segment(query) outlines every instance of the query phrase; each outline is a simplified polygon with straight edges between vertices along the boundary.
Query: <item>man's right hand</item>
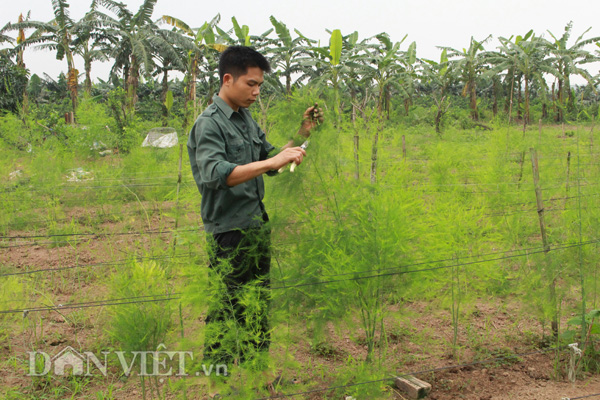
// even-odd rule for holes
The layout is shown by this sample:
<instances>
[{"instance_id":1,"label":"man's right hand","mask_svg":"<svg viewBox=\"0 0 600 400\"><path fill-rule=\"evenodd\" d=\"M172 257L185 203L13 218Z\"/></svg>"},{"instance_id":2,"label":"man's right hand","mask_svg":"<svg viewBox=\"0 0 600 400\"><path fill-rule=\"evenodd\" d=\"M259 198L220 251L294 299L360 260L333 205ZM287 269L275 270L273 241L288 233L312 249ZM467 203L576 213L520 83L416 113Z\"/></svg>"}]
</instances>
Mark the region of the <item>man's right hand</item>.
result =
<instances>
[{"instance_id":1,"label":"man's right hand","mask_svg":"<svg viewBox=\"0 0 600 400\"><path fill-rule=\"evenodd\" d=\"M302 161L304 156L306 156L306 151L300 147L289 147L284 149L279 153L275 156L269 159L272 163L272 167L271 170L278 170L283 167L293 162L295 162L298 166Z\"/></svg>"}]
</instances>

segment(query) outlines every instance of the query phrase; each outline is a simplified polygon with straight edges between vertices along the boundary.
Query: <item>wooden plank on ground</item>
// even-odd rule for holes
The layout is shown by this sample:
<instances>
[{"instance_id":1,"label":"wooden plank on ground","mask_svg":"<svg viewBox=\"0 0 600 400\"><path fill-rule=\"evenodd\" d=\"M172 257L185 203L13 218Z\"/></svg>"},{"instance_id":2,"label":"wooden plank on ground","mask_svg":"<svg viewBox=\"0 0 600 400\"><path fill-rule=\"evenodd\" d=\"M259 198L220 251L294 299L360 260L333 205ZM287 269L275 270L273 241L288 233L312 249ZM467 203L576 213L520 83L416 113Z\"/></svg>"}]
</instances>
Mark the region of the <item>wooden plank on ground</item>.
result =
<instances>
[{"instance_id":1,"label":"wooden plank on ground","mask_svg":"<svg viewBox=\"0 0 600 400\"><path fill-rule=\"evenodd\" d=\"M405 376L401 377L396 377L395 380L396 387L407 395L411 399L423 399L430 393L431 389L431 384L423 381L413 376Z\"/></svg>"}]
</instances>

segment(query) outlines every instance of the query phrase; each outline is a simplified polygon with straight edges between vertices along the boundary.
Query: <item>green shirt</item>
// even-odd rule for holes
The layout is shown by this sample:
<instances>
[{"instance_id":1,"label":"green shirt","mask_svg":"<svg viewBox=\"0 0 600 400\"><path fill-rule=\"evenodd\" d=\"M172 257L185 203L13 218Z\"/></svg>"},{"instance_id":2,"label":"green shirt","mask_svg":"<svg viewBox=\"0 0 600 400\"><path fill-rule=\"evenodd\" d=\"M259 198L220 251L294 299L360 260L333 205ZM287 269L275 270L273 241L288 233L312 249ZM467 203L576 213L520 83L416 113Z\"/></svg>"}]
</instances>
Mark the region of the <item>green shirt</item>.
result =
<instances>
[{"instance_id":1,"label":"green shirt","mask_svg":"<svg viewBox=\"0 0 600 400\"><path fill-rule=\"evenodd\" d=\"M262 175L230 188L226 182L229 175L237 165L243 165L253 162L266 159L274 147L267 142L265 134L254 120L247 109L241 107L237 113L223 100L215 94L212 104L199 116L190 133L187 148L194 179L201 194L201 213L206 233L220 233L236 229L243 229L260 225L266 212L262 201L264 197L264 184Z\"/></svg>"}]
</instances>

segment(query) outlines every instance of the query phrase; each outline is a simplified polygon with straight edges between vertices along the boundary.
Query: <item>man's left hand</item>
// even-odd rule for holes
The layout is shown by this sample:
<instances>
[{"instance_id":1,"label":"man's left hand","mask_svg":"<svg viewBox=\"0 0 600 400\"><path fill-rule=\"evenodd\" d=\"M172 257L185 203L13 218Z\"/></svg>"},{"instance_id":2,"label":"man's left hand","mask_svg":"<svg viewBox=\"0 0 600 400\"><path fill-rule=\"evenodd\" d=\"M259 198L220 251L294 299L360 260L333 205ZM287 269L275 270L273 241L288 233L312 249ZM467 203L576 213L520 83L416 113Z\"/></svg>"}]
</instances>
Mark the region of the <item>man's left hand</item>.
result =
<instances>
[{"instance_id":1,"label":"man's left hand","mask_svg":"<svg viewBox=\"0 0 600 400\"><path fill-rule=\"evenodd\" d=\"M309 137L312 129L317 126L324 122L324 113L322 108L319 108L317 103L315 103L314 106L309 107L303 114L303 120L300 128L298 134L304 137Z\"/></svg>"}]
</instances>

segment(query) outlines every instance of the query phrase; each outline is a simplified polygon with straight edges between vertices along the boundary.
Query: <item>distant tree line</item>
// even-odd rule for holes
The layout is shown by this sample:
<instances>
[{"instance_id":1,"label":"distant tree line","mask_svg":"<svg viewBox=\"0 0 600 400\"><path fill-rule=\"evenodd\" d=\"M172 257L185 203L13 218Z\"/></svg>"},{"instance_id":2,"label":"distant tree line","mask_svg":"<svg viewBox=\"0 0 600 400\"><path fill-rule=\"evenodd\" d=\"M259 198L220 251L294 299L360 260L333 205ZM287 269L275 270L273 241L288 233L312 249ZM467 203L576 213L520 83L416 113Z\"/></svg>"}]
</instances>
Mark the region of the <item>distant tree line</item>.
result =
<instances>
[{"instance_id":1,"label":"distant tree line","mask_svg":"<svg viewBox=\"0 0 600 400\"><path fill-rule=\"evenodd\" d=\"M233 29L223 30L219 15L197 28L191 28L189 23L168 15L155 19L153 15L157 0L146 0L135 13L115 0L93 0L87 13L79 21L71 18L67 0L52 0L54 18L50 21L33 21L28 14L0 28L0 44L5 47L0 53L0 109L12 112L27 112L28 101L49 101L52 91L68 97L72 111L76 113L80 94L120 88L124 107L130 115L139 110L140 81L153 82L151 90L165 115L169 113L174 88L181 99L184 119L189 123L219 88L217 69L219 53L230 45L252 46L266 55L272 63L274 72L267 77L264 93L268 96L285 98L301 87L327 88L332 95L331 103L337 115L349 115L353 118L370 106L380 118L389 117L392 99L408 113L416 100L436 108L434 125L439 132L442 118L456 98L464 98L472 121L479 121L483 101L489 113L505 112L510 119L530 123L532 100L541 105L542 117L563 123L567 115L576 115L584 109L597 116L599 75L591 75L585 65L600 60L600 37L586 37L591 28L572 41L572 23L567 24L561 36L548 32L549 40L531 31L522 36L498 37L500 44L495 50L483 48L492 38L472 39L464 49L441 47L439 60L417 58L417 44L413 42L403 47L406 37L396 43L385 32L359 41L358 32L343 36L339 30L332 31L329 46L318 46L317 41L289 28L274 17L269 17L273 28L259 35L251 35L249 27L232 18ZM66 61L66 73L56 81L49 77L28 76L23 50L31 47L54 52L57 59ZM91 77L92 66L95 61L112 62L109 79L93 85ZM571 87L572 76L581 76L587 85L577 88ZM174 71L182 72L184 79L174 85L168 75ZM83 66L75 65L75 54L83 58ZM595 44L599 49L587 50Z\"/></svg>"}]
</instances>

